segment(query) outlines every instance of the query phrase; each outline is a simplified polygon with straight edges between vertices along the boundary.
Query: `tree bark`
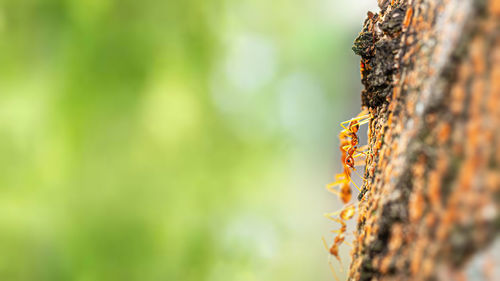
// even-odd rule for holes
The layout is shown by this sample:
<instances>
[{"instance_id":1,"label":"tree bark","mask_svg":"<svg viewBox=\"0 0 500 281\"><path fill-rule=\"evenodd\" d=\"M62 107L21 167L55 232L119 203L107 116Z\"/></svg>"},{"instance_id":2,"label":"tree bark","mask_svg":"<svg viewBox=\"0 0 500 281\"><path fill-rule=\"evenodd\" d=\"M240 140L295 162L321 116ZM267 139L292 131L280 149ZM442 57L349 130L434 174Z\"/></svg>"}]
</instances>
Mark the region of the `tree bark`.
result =
<instances>
[{"instance_id":1,"label":"tree bark","mask_svg":"<svg viewBox=\"0 0 500 281\"><path fill-rule=\"evenodd\" d=\"M349 274L349 280L462 280L468 277L474 280L499 280L499 255L489 249L494 246L499 249L500 214L500 74L500 0L379 0L380 13L369 13L362 31L354 43L353 49L361 58L362 82L365 88L362 94L362 105L368 108L373 117L369 124L368 135L369 155L366 160L364 185L359 196L359 214Z\"/></svg>"}]
</instances>

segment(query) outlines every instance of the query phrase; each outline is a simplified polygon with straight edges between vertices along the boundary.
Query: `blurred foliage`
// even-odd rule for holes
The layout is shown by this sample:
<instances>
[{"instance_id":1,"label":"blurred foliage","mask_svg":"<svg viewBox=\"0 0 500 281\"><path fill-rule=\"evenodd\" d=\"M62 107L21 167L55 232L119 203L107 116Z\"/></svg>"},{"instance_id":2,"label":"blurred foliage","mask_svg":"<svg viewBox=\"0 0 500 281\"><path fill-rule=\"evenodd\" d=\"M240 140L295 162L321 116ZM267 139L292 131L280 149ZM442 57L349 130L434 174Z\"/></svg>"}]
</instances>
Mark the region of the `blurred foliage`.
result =
<instances>
[{"instance_id":1,"label":"blurred foliage","mask_svg":"<svg viewBox=\"0 0 500 281\"><path fill-rule=\"evenodd\" d=\"M349 51L351 43L361 25L366 6L350 11L347 1L337 4L332 1L256 1L188 0L179 1L83 0L2 0L0 4L0 150L0 280L314 280L331 278L319 238L334 227L322 218L321 212L332 211L338 202L321 188L335 171L337 121L355 114L359 103L358 59ZM340 16L346 11L352 19L348 22Z\"/></svg>"}]
</instances>

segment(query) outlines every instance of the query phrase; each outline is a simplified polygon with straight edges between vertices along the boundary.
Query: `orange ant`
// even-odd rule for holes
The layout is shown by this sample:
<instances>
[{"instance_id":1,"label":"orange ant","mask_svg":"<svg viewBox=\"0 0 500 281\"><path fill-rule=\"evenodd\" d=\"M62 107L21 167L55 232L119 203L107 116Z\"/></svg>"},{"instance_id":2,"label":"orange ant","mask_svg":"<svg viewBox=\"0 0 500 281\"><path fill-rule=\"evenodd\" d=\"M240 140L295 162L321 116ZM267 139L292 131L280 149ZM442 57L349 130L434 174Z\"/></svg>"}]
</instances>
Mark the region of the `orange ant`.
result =
<instances>
[{"instance_id":1,"label":"orange ant","mask_svg":"<svg viewBox=\"0 0 500 281\"><path fill-rule=\"evenodd\" d=\"M359 139L357 135L360 126L369 122L370 114L362 114L366 112L361 112L358 116L349 120L345 121L340 124L344 130L339 135L340 141L341 159L344 169L343 173L336 175L336 181L327 185L327 189L338 196L345 203L349 202L352 196L349 184L351 181L358 190L360 189L351 178L351 169L362 178L364 178L356 172L354 158L365 155L366 157L367 153L358 151ZM332 187L340 185L340 191L338 191ZM343 125L349 123L348 128ZM356 152L360 152L358 154L354 155Z\"/></svg>"},{"instance_id":2,"label":"orange ant","mask_svg":"<svg viewBox=\"0 0 500 281\"><path fill-rule=\"evenodd\" d=\"M330 247L328 247L327 243L324 237L322 239L325 247L329 253L331 258L332 255L338 260L341 266L343 265L339 256L339 246L344 242L345 238L345 233L347 229L347 226L345 222L353 217L355 213L355 205L350 205L342 210L337 212L325 214L325 217L341 224L341 228L337 230L331 231L334 233L338 233ZM336 280L338 280L336 275L332 264L329 259L329 264L333 274ZM338 212L340 218L334 218L333 216L337 214Z\"/></svg>"},{"instance_id":3,"label":"orange ant","mask_svg":"<svg viewBox=\"0 0 500 281\"><path fill-rule=\"evenodd\" d=\"M370 118L371 118L371 114L367 114L361 115L366 111L363 111L356 117L346 121L342 122L341 125L344 130L340 132L340 137L342 138L346 135L351 138L350 144L349 144L342 149L345 149L354 148L351 153L348 153L351 157L354 152L356 148L359 143L359 139L357 135L357 131L358 132L361 125L368 123ZM349 123L348 128L343 125L346 124ZM345 150L348 151L350 150Z\"/></svg>"},{"instance_id":4,"label":"orange ant","mask_svg":"<svg viewBox=\"0 0 500 281\"><path fill-rule=\"evenodd\" d=\"M355 170L355 163L354 158L361 156L367 156L368 153L361 151L365 149L358 149L357 145L359 144L359 138L357 134L361 125L368 123L371 116L370 114L362 114L366 112L361 112L358 116L354 118L347 121L342 122L341 125L344 129L341 133L341 139L345 134L351 138L350 143L342 147L343 150L347 152L347 156L343 163L344 169L348 167L354 171L362 178ZM343 125L346 124L349 123L349 125L347 128ZM354 155L355 152L360 152L356 155ZM353 182L354 185L359 189Z\"/></svg>"}]
</instances>

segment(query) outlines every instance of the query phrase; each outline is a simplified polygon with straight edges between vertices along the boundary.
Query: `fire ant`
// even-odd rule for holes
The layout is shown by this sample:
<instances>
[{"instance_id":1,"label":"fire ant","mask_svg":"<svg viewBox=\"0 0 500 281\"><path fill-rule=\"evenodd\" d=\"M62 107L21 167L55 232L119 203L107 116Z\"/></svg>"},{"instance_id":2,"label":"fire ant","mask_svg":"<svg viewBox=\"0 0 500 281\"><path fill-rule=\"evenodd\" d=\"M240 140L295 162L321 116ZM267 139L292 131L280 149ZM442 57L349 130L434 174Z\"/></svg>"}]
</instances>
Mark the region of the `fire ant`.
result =
<instances>
[{"instance_id":1,"label":"fire ant","mask_svg":"<svg viewBox=\"0 0 500 281\"><path fill-rule=\"evenodd\" d=\"M327 185L327 189L338 196L342 200L344 204L350 201L352 195L349 184L351 181L358 190L361 190L351 178L351 170L355 172L359 177L364 178L356 172L354 158L368 154L358 149L359 139L357 135L360 126L369 122L370 114L364 114L365 110L356 117L349 120L345 121L340 124L344 130L341 131L339 135L340 140L341 160L344 169L342 174L336 174L336 181ZM338 191L332 187L340 185L340 191ZM350 124L346 128L345 124ZM355 155L356 151L359 153Z\"/></svg>"},{"instance_id":2,"label":"fire ant","mask_svg":"<svg viewBox=\"0 0 500 281\"><path fill-rule=\"evenodd\" d=\"M347 152L347 156L343 162L344 170L348 167L357 173L355 167L355 163L354 158L361 156L367 156L367 152L362 151L366 149L366 145L358 150L359 138L357 134L361 125L368 123L371 117L371 114L362 114L366 112L364 110L356 117L346 121L342 122L341 125L344 129L340 135L346 135L351 138L350 143L342 147L342 151L343 150ZM343 125L349 123L347 128ZM355 152L358 152L358 154L354 155ZM354 185L359 189L353 181ZM362 178L364 177L357 174Z\"/></svg>"},{"instance_id":3,"label":"fire ant","mask_svg":"<svg viewBox=\"0 0 500 281\"><path fill-rule=\"evenodd\" d=\"M345 222L353 217L355 213L355 205L349 205L349 206L340 211L332 213L325 214L325 217L341 224L340 229L332 231L334 233L338 233L330 247L328 247L327 243L324 237L322 239L325 247L329 253L331 258L332 255L338 260L341 266L343 265L339 256L339 246L344 242L345 238L345 233L347 229L347 226ZM332 264L329 259L329 264L333 274L336 280L338 280L336 275ZM332 217L338 213L340 213L338 218Z\"/></svg>"}]
</instances>

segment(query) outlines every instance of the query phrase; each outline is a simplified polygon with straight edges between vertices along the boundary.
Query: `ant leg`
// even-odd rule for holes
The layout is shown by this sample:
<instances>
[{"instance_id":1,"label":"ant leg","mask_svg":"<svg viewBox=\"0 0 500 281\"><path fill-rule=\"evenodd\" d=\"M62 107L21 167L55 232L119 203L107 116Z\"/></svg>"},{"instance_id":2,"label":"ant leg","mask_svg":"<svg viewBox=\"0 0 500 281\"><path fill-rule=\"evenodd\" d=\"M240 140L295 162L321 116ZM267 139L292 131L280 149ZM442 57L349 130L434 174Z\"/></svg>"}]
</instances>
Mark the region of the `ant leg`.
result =
<instances>
[{"instance_id":1,"label":"ant leg","mask_svg":"<svg viewBox=\"0 0 500 281\"><path fill-rule=\"evenodd\" d=\"M342 148L345 152L349 151L347 150L353 146L350 144L348 144L342 147Z\"/></svg>"},{"instance_id":2,"label":"ant leg","mask_svg":"<svg viewBox=\"0 0 500 281\"><path fill-rule=\"evenodd\" d=\"M362 156L366 157L367 155L367 154L362 152L357 154L356 154L352 156L353 158L362 157ZM357 166L361 166L358 164L354 165Z\"/></svg>"},{"instance_id":3,"label":"ant leg","mask_svg":"<svg viewBox=\"0 0 500 281\"><path fill-rule=\"evenodd\" d=\"M346 179L344 174L337 174L336 177L336 181L331 183L327 184L326 188L331 191L335 185L336 186L337 186L347 182L349 181ZM337 192L339 191L334 190Z\"/></svg>"},{"instance_id":4,"label":"ant leg","mask_svg":"<svg viewBox=\"0 0 500 281\"><path fill-rule=\"evenodd\" d=\"M364 166L366 165L365 162L367 155L361 154L357 154L352 157L355 161L354 165L355 167Z\"/></svg>"},{"instance_id":5,"label":"ant leg","mask_svg":"<svg viewBox=\"0 0 500 281\"><path fill-rule=\"evenodd\" d=\"M349 129L351 128L346 127L347 125L345 124L350 124L350 122L360 120L356 125L359 126L363 125L369 122L371 118L371 116L360 116L362 117L355 118L341 122L340 125L343 129L340 133L340 137L350 136L351 133L354 133Z\"/></svg>"},{"instance_id":6,"label":"ant leg","mask_svg":"<svg viewBox=\"0 0 500 281\"><path fill-rule=\"evenodd\" d=\"M353 185L357 188L360 193L361 191L361 190L357 185L352 179L349 175L349 179Z\"/></svg>"},{"instance_id":7,"label":"ant leg","mask_svg":"<svg viewBox=\"0 0 500 281\"><path fill-rule=\"evenodd\" d=\"M369 117L370 117L372 116L368 116L367 118L361 121L359 121L357 125L361 126L362 125L367 124L365 123L369 123L370 119Z\"/></svg>"},{"instance_id":8,"label":"ant leg","mask_svg":"<svg viewBox=\"0 0 500 281\"><path fill-rule=\"evenodd\" d=\"M339 197L341 197L341 193L337 190L332 187L334 186L332 184L330 184L326 186L326 189ZM331 185L332 185L331 187L330 185Z\"/></svg>"},{"instance_id":9,"label":"ant leg","mask_svg":"<svg viewBox=\"0 0 500 281\"><path fill-rule=\"evenodd\" d=\"M344 212L347 210L349 210L352 208L356 209L359 204L359 202L357 203L351 203L347 205L341 209L334 212L326 213L325 212L324 216L337 222L343 225L344 223L343 221L346 219L341 216L341 217L343 220L339 219L333 218L333 216L335 216ZM352 216L348 218L349 220Z\"/></svg>"},{"instance_id":10,"label":"ant leg","mask_svg":"<svg viewBox=\"0 0 500 281\"><path fill-rule=\"evenodd\" d=\"M351 180L352 184L357 188L360 193L362 191L357 185L354 181L353 182L351 178Z\"/></svg>"},{"instance_id":11,"label":"ant leg","mask_svg":"<svg viewBox=\"0 0 500 281\"><path fill-rule=\"evenodd\" d=\"M338 179L345 181L343 182L348 182L348 180L346 180L346 177L344 173L340 173L336 175L335 178L338 182L340 180Z\"/></svg>"},{"instance_id":12,"label":"ant leg","mask_svg":"<svg viewBox=\"0 0 500 281\"><path fill-rule=\"evenodd\" d=\"M334 212L326 213L324 213L324 215L325 217L334 221L342 224L341 220L334 218L334 216L338 215L342 210L342 209Z\"/></svg>"},{"instance_id":13,"label":"ant leg","mask_svg":"<svg viewBox=\"0 0 500 281\"><path fill-rule=\"evenodd\" d=\"M333 217L331 216L334 216L342 211L341 209L340 211L338 211L330 213L325 213L324 216L329 219L336 222L341 224L342 225L346 224L341 220Z\"/></svg>"},{"instance_id":14,"label":"ant leg","mask_svg":"<svg viewBox=\"0 0 500 281\"><path fill-rule=\"evenodd\" d=\"M336 274L332 263L331 264L330 257L328 262L333 275L336 281L340 281L339 280Z\"/></svg>"},{"instance_id":15,"label":"ant leg","mask_svg":"<svg viewBox=\"0 0 500 281\"><path fill-rule=\"evenodd\" d=\"M365 145L360 146L359 145L358 150L361 151L369 149L369 145L367 144Z\"/></svg>"},{"instance_id":16,"label":"ant leg","mask_svg":"<svg viewBox=\"0 0 500 281\"><path fill-rule=\"evenodd\" d=\"M345 237L350 237L350 235L355 235L355 233L353 232L351 233L347 233L346 232ZM339 233L342 231L338 230L332 230L330 232L335 233ZM347 241L344 240L343 243L346 243L351 246L353 245L351 244Z\"/></svg>"},{"instance_id":17,"label":"ant leg","mask_svg":"<svg viewBox=\"0 0 500 281\"><path fill-rule=\"evenodd\" d=\"M355 170L353 171L365 182L366 182L368 181Z\"/></svg>"},{"instance_id":18,"label":"ant leg","mask_svg":"<svg viewBox=\"0 0 500 281\"><path fill-rule=\"evenodd\" d=\"M323 235L322 240L323 244L326 250L329 252L329 248L325 238L324 237Z\"/></svg>"},{"instance_id":19,"label":"ant leg","mask_svg":"<svg viewBox=\"0 0 500 281\"><path fill-rule=\"evenodd\" d=\"M342 124L344 124L348 123L352 121L356 121L364 119L371 118L371 114L363 114L365 115L360 115L350 119L342 122Z\"/></svg>"},{"instance_id":20,"label":"ant leg","mask_svg":"<svg viewBox=\"0 0 500 281\"><path fill-rule=\"evenodd\" d=\"M339 256L337 255L335 256L338 261L340 265L340 272L344 272L343 267L342 261L341 260Z\"/></svg>"},{"instance_id":21,"label":"ant leg","mask_svg":"<svg viewBox=\"0 0 500 281\"><path fill-rule=\"evenodd\" d=\"M367 144L362 146L360 146L357 150L356 148L356 152L357 152L359 153L353 156L354 157L355 157L360 154L367 155L371 154L370 153L370 148Z\"/></svg>"},{"instance_id":22,"label":"ant leg","mask_svg":"<svg viewBox=\"0 0 500 281\"><path fill-rule=\"evenodd\" d=\"M370 114L366 114L364 115L355 117L345 121L341 122L341 126L346 130L348 129L343 125L346 124L347 124L353 121L356 121L363 120L363 121L361 121L357 124L361 124L359 123L364 122L370 119L371 117L371 115ZM364 120L362 119L368 119L366 120Z\"/></svg>"},{"instance_id":23,"label":"ant leg","mask_svg":"<svg viewBox=\"0 0 500 281\"><path fill-rule=\"evenodd\" d=\"M325 213L324 216L329 219L340 224L341 224L341 228L338 230L337 230L339 234L340 235L345 232L346 224L345 222L340 219L338 219L331 216L333 216L338 213L340 212L338 210L337 212L329 213ZM335 232L337 231L333 231L331 232ZM337 243L336 241L335 243ZM340 243L342 243L341 241Z\"/></svg>"},{"instance_id":24,"label":"ant leg","mask_svg":"<svg viewBox=\"0 0 500 281\"><path fill-rule=\"evenodd\" d=\"M329 189L335 186L337 186L345 182L345 179L337 179L337 180L331 183L327 184L326 188Z\"/></svg>"}]
</instances>

